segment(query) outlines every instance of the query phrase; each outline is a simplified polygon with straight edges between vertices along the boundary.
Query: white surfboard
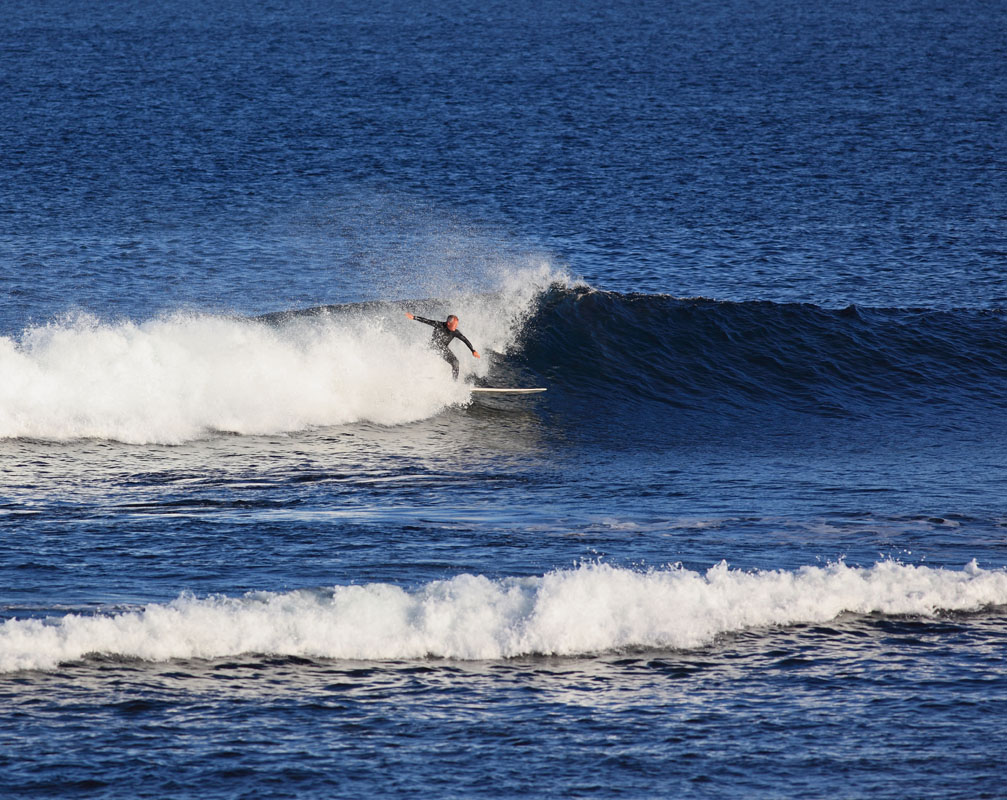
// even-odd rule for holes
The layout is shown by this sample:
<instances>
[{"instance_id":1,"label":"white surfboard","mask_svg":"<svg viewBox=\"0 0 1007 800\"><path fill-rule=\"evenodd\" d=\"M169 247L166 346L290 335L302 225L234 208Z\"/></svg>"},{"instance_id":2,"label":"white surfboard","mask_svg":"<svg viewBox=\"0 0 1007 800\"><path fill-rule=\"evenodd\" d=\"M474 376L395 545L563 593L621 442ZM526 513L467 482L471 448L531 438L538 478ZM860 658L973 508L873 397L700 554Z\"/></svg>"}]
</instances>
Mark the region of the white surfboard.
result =
<instances>
[{"instance_id":1,"label":"white surfboard","mask_svg":"<svg viewBox=\"0 0 1007 800\"><path fill-rule=\"evenodd\" d=\"M531 394L545 392L546 388L504 388L482 387L471 387L470 391L474 393L499 394Z\"/></svg>"}]
</instances>

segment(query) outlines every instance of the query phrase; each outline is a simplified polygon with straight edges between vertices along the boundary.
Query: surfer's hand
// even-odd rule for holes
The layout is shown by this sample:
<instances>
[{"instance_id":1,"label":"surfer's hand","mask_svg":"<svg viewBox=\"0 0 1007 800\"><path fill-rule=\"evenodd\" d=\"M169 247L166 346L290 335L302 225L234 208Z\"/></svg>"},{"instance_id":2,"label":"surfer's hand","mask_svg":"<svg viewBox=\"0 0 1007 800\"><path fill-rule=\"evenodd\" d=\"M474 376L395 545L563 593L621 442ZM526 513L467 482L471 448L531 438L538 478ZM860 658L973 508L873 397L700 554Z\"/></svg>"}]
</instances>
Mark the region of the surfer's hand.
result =
<instances>
[{"instance_id":1,"label":"surfer's hand","mask_svg":"<svg viewBox=\"0 0 1007 800\"><path fill-rule=\"evenodd\" d=\"M480 353L479 355L478 351L473 351L473 356L476 358L481 358Z\"/></svg>"},{"instance_id":2,"label":"surfer's hand","mask_svg":"<svg viewBox=\"0 0 1007 800\"><path fill-rule=\"evenodd\" d=\"M412 313L406 312L405 311L405 316L410 319L414 319L414 315Z\"/></svg>"}]
</instances>

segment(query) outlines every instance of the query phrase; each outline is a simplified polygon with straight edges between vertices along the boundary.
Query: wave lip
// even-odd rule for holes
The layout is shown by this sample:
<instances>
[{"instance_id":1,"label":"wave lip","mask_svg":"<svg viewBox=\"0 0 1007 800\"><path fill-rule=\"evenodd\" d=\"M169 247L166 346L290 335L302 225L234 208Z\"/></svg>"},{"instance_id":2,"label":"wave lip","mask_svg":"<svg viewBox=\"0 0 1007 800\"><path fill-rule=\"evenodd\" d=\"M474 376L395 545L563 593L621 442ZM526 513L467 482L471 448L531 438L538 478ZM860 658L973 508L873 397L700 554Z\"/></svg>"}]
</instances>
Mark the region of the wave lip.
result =
<instances>
[{"instance_id":1,"label":"wave lip","mask_svg":"<svg viewBox=\"0 0 1007 800\"><path fill-rule=\"evenodd\" d=\"M11 620L0 625L0 671L47 669L94 654L154 661L221 658L249 653L357 660L444 658L464 660L495 660L530 655L580 656L633 648L686 649L707 645L724 633L801 623L824 623L845 613L931 616L940 611L974 611L1007 604L1007 570L982 570L973 561L960 572L885 561L864 569L838 564L789 571L739 571L721 563L703 573L677 568L644 572L598 564L551 572L539 577L494 579L466 574L409 590L386 584L338 587L327 592L257 593L238 598L182 596L170 604L152 604L140 610L108 615Z\"/></svg>"}]
</instances>

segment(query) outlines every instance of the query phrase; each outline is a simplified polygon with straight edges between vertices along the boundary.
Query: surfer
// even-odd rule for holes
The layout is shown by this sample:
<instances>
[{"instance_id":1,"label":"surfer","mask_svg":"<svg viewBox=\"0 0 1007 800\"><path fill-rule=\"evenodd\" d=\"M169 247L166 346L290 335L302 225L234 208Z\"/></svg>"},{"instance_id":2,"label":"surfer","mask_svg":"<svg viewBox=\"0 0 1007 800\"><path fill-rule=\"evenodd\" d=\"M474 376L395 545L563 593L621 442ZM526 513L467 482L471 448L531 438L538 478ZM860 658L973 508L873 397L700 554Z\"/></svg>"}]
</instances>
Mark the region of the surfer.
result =
<instances>
[{"instance_id":1,"label":"surfer","mask_svg":"<svg viewBox=\"0 0 1007 800\"><path fill-rule=\"evenodd\" d=\"M452 369L453 378L457 380L459 372L459 363L457 358L450 350L449 346L455 338L460 339L471 351L474 358L480 358L480 354L475 349L469 341L458 329L459 318L452 314L443 322L428 319L406 312L406 316L410 319L424 323L433 327L431 342L435 350L443 359L449 363Z\"/></svg>"}]
</instances>

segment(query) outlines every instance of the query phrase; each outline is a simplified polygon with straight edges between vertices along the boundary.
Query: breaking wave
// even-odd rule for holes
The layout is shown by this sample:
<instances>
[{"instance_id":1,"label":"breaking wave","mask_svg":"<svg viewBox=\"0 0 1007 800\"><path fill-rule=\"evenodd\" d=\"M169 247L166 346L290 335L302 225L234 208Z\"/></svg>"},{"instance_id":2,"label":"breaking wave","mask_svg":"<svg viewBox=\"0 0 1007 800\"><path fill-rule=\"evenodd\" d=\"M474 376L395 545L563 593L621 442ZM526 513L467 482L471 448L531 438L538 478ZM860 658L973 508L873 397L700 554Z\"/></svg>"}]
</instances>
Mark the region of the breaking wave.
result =
<instances>
[{"instance_id":1,"label":"breaking wave","mask_svg":"<svg viewBox=\"0 0 1007 800\"><path fill-rule=\"evenodd\" d=\"M714 427L727 420L761 421L778 412L795 412L826 418L919 420L935 427L977 420L984 429L1007 417L1007 314L998 310L857 309L831 310L809 305L719 301L604 292L573 284L548 266L507 274L495 291L444 299L348 304L274 313L253 319L183 313L144 322L106 322L82 316L28 329L16 338L0 338L0 436L61 440L90 437L137 443L177 443L220 431L247 434L291 432L309 427L369 422L392 426L427 418L470 401L465 386L451 382L447 365L428 348L429 331L405 320L404 310L435 318L458 313L465 333L485 357L477 362L456 344L465 379L504 383L521 379L550 387L546 402L580 424L629 429L635 421L626 417L642 404L649 407L638 419L649 423L672 407Z\"/></svg>"},{"instance_id":2,"label":"breaking wave","mask_svg":"<svg viewBox=\"0 0 1007 800\"><path fill-rule=\"evenodd\" d=\"M844 613L930 616L942 611L974 611L1007 604L1007 570L982 570L973 562L960 571L914 566L887 561L864 568L835 564L792 571L739 571L721 563L703 573L676 567L644 572L598 564L551 572L539 577L492 579L468 574L407 590L390 584L340 586L330 590L250 594L240 598L183 596L173 602L121 613L86 616L73 614L45 619L11 619L0 626L0 671L47 669L94 654L147 660L204 659L253 654L364 660L438 658L479 660L508 658L534 654L573 656L631 649L687 649L711 644L719 635L774 626L827 622Z\"/></svg>"},{"instance_id":3,"label":"breaking wave","mask_svg":"<svg viewBox=\"0 0 1007 800\"><path fill-rule=\"evenodd\" d=\"M460 315L466 335L485 353L509 351L537 297L556 278L548 267L508 275L494 292L444 300L333 306L254 319L182 313L143 322L105 322L84 315L28 329L18 339L0 337L0 438L34 438L59 441L82 438L112 439L132 443L178 443L215 432L258 434L294 431L309 427L364 422L392 425L423 419L469 399L464 386L451 381L449 367L428 348L429 329L406 320L405 309L429 316ZM461 358L465 374L477 376L486 372L490 359Z\"/></svg>"}]
</instances>

